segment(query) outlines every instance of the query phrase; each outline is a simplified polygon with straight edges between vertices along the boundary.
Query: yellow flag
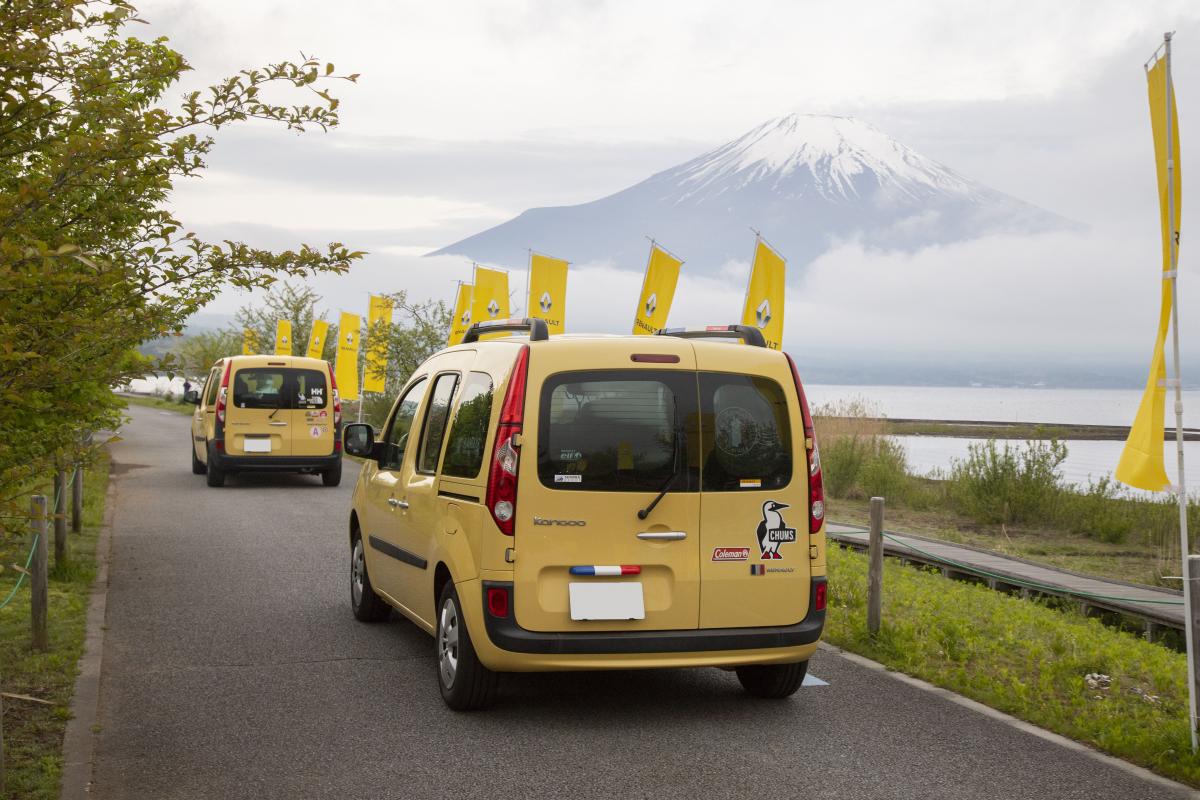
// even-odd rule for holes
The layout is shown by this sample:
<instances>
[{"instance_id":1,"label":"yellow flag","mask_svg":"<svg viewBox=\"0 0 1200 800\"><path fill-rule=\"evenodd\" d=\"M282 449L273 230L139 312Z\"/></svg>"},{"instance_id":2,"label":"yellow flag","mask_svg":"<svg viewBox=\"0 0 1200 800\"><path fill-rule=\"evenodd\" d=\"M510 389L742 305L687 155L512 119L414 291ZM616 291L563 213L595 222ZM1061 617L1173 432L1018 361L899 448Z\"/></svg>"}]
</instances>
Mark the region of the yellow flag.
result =
<instances>
[{"instance_id":1,"label":"yellow flag","mask_svg":"<svg viewBox=\"0 0 1200 800\"><path fill-rule=\"evenodd\" d=\"M676 287L682 261L652 242L650 254L633 326L633 334L638 335L649 335L665 327Z\"/></svg>"},{"instance_id":2,"label":"yellow flag","mask_svg":"<svg viewBox=\"0 0 1200 800\"><path fill-rule=\"evenodd\" d=\"M335 367L335 373L340 399L350 401L359 399L358 357L360 342L361 316L343 311L339 321L338 344Z\"/></svg>"},{"instance_id":3,"label":"yellow flag","mask_svg":"<svg viewBox=\"0 0 1200 800\"><path fill-rule=\"evenodd\" d=\"M544 319L550 334L559 334L564 332L565 308L568 262L533 252L530 259L529 295L527 305L527 317Z\"/></svg>"},{"instance_id":4,"label":"yellow flag","mask_svg":"<svg viewBox=\"0 0 1200 800\"><path fill-rule=\"evenodd\" d=\"M474 287L472 291L471 310L471 323L509 318L510 314L508 286L508 272L491 269L476 265L474 272Z\"/></svg>"},{"instance_id":5,"label":"yellow flag","mask_svg":"<svg viewBox=\"0 0 1200 800\"><path fill-rule=\"evenodd\" d=\"M769 348L780 351L783 333L786 266L786 260L758 237L756 244L754 260L749 280L741 324L759 327Z\"/></svg>"},{"instance_id":6,"label":"yellow flag","mask_svg":"<svg viewBox=\"0 0 1200 800\"><path fill-rule=\"evenodd\" d=\"M453 346L461 342L471 323L471 313L472 283L460 283L457 292L448 340L448 346Z\"/></svg>"},{"instance_id":7,"label":"yellow flag","mask_svg":"<svg viewBox=\"0 0 1200 800\"><path fill-rule=\"evenodd\" d=\"M318 359L322 357L328 331L328 322L322 319L314 319L313 321L306 352L307 357Z\"/></svg>"},{"instance_id":8,"label":"yellow flag","mask_svg":"<svg viewBox=\"0 0 1200 800\"><path fill-rule=\"evenodd\" d=\"M255 354L256 346L256 337L252 329L246 328L243 332L242 355L251 355Z\"/></svg>"},{"instance_id":9,"label":"yellow flag","mask_svg":"<svg viewBox=\"0 0 1200 800\"><path fill-rule=\"evenodd\" d=\"M274 354L281 356L292 356L292 343L291 322L287 320L277 320L277 327Z\"/></svg>"},{"instance_id":10,"label":"yellow flag","mask_svg":"<svg viewBox=\"0 0 1200 800\"><path fill-rule=\"evenodd\" d=\"M1166 392L1165 344L1172 311L1172 287L1169 278L1177 262L1177 235L1180 225L1181 191L1178 125L1173 88L1166 59L1159 59L1147 73L1150 110L1157 174L1161 224L1162 260L1160 316L1148 379L1138 411L1114 474L1117 479L1133 487L1159 492L1170 486L1163 459L1164 441L1164 408ZM1168 160L1173 162L1173 175L1168 172Z\"/></svg>"},{"instance_id":11,"label":"yellow flag","mask_svg":"<svg viewBox=\"0 0 1200 800\"><path fill-rule=\"evenodd\" d=\"M381 393L385 392L385 371L387 363L387 330L392 321L392 302L390 298L371 295L369 302L368 329L368 346L362 392Z\"/></svg>"}]
</instances>

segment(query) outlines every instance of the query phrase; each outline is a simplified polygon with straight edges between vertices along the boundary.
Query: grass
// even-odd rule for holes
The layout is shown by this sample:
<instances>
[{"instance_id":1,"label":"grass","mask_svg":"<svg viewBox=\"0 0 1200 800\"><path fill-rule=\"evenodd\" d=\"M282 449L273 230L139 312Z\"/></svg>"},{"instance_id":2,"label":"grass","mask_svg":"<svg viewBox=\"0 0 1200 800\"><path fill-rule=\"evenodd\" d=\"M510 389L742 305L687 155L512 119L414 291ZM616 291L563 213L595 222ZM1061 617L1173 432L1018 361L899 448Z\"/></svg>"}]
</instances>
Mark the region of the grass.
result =
<instances>
[{"instance_id":1,"label":"grass","mask_svg":"<svg viewBox=\"0 0 1200 800\"><path fill-rule=\"evenodd\" d=\"M935 573L884 560L883 623L879 636L873 639L865 629L867 556L830 546L828 553L830 600L824 638L827 642L878 661L889 667L959 693L1017 717L1194 786L1200 786L1200 759L1191 754L1188 729L1186 656L1107 626L1097 620L1057 610L1043 603L1011 597L979 585L948 580ZM1085 676L1096 673L1110 677L1109 687L1089 686Z\"/></svg>"},{"instance_id":2,"label":"grass","mask_svg":"<svg viewBox=\"0 0 1200 800\"><path fill-rule=\"evenodd\" d=\"M195 406L175 400L170 400L157 396L121 395L128 405L135 405L172 411L182 414L191 415L195 409Z\"/></svg>"},{"instance_id":3,"label":"grass","mask_svg":"<svg viewBox=\"0 0 1200 800\"><path fill-rule=\"evenodd\" d=\"M30 642L30 594L27 580L9 605L0 610L0 685L6 693L26 695L50 702L50 706L7 698L3 700L3 729L7 770L6 785L0 796L6 800L50 800L58 797L62 764L61 743L70 714L69 705L83 648L88 601L95 573L95 547L103 517L109 470L107 453L84 473L84 528L81 534L69 533L69 561L59 566L54 563L52 540L49 544L50 570L48 620L50 647L47 653L33 652ZM0 538L0 563L7 566L0 574L0 600L7 595L19 574L7 564L24 564L30 550L30 536L19 531ZM54 496L49 483L35 487L36 492Z\"/></svg>"}]
</instances>

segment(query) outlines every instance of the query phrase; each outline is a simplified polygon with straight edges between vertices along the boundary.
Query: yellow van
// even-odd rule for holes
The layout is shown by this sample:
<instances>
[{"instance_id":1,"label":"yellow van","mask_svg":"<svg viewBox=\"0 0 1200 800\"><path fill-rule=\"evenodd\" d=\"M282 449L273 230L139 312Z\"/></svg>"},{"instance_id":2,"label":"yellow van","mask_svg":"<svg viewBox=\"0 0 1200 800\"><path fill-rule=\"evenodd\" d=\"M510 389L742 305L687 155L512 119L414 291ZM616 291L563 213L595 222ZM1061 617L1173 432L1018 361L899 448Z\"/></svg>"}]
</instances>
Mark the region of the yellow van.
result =
<instances>
[{"instance_id":1,"label":"yellow van","mask_svg":"<svg viewBox=\"0 0 1200 800\"><path fill-rule=\"evenodd\" d=\"M734 669L747 692L763 697L789 697L801 684L823 628L826 597L823 487L817 446L801 382L791 357L765 347L758 328L726 325L698 331L664 330L653 336L549 336L541 320L506 320L472 326L462 344L443 350L419 367L399 395L380 437L364 423L345 426L345 451L367 459L355 489L349 517L352 610L361 622L381 621L393 607L436 638L438 680L444 700L454 709L483 708L493 700L498 672L712 666ZM529 333L526 337L479 338L500 332Z\"/></svg>"},{"instance_id":2,"label":"yellow van","mask_svg":"<svg viewBox=\"0 0 1200 800\"><path fill-rule=\"evenodd\" d=\"M320 474L325 486L338 486L342 473L341 408L333 373L327 361L301 357L256 355L227 357L214 363L201 392L191 390L184 399L196 405L191 427L191 457L193 474L206 474L209 487L221 487L229 474L257 471L284 471Z\"/></svg>"}]
</instances>

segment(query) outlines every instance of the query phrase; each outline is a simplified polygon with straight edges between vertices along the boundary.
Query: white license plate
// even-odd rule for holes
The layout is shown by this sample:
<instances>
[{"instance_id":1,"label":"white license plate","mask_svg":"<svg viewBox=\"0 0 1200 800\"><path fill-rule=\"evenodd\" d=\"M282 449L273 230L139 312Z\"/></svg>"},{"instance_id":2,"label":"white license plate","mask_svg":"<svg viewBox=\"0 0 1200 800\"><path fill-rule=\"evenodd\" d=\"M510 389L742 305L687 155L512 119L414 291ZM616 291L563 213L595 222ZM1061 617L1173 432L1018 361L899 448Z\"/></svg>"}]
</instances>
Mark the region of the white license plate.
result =
<instances>
[{"instance_id":1,"label":"white license plate","mask_svg":"<svg viewBox=\"0 0 1200 800\"><path fill-rule=\"evenodd\" d=\"M243 451L247 453L270 453L272 449L270 438L244 438L243 443Z\"/></svg>"},{"instance_id":2,"label":"white license plate","mask_svg":"<svg viewBox=\"0 0 1200 800\"><path fill-rule=\"evenodd\" d=\"M569 583L570 612L572 620L624 620L645 619L642 584L634 582L589 582L587 583Z\"/></svg>"}]
</instances>

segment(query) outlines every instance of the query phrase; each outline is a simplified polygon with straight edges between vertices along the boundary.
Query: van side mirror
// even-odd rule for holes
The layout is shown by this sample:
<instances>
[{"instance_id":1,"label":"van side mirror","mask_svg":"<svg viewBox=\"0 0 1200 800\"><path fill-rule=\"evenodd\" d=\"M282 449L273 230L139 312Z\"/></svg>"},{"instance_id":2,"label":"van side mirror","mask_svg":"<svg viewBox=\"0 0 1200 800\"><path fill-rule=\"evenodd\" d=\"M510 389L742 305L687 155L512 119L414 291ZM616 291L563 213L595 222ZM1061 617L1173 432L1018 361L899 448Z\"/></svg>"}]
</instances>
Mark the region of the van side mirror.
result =
<instances>
[{"instance_id":1,"label":"van side mirror","mask_svg":"<svg viewBox=\"0 0 1200 800\"><path fill-rule=\"evenodd\" d=\"M200 405L200 396L198 390L188 390L183 397L183 402L194 405Z\"/></svg>"},{"instance_id":2,"label":"van side mirror","mask_svg":"<svg viewBox=\"0 0 1200 800\"><path fill-rule=\"evenodd\" d=\"M366 423L352 423L345 426L343 433L343 444L345 453L364 458L370 458L374 456L375 435L372 426Z\"/></svg>"}]
</instances>

